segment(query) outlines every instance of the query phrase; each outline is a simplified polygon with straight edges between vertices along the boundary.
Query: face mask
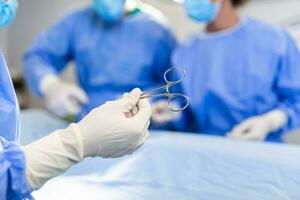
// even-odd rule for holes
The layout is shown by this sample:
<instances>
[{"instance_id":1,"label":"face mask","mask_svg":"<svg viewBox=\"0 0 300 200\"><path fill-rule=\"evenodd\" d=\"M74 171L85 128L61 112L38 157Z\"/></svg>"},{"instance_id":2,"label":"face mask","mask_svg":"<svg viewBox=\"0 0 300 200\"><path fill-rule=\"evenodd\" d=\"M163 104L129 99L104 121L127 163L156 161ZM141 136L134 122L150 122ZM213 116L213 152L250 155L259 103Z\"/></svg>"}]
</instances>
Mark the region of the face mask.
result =
<instances>
[{"instance_id":1,"label":"face mask","mask_svg":"<svg viewBox=\"0 0 300 200\"><path fill-rule=\"evenodd\" d=\"M15 0L0 0L0 28L2 28L10 24L11 24L15 17L17 8L17 1Z\"/></svg>"},{"instance_id":2,"label":"face mask","mask_svg":"<svg viewBox=\"0 0 300 200\"><path fill-rule=\"evenodd\" d=\"M14 91L12 82L9 74L7 66L1 51L0 52L0 136L5 138L6 140L11 141L18 141L19 137L19 109L15 93Z\"/></svg>"},{"instance_id":3,"label":"face mask","mask_svg":"<svg viewBox=\"0 0 300 200\"><path fill-rule=\"evenodd\" d=\"M93 6L96 12L104 21L112 23L117 21L121 19L124 16L125 12L125 0L93 0Z\"/></svg>"},{"instance_id":4,"label":"face mask","mask_svg":"<svg viewBox=\"0 0 300 200\"><path fill-rule=\"evenodd\" d=\"M219 1L216 3L212 3L211 0L185 0L185 8L187 13L189 17L197 21L205 23L209 23L215 20L220 10L221 6L221 1Z\"/></svg>"}]
</instances>

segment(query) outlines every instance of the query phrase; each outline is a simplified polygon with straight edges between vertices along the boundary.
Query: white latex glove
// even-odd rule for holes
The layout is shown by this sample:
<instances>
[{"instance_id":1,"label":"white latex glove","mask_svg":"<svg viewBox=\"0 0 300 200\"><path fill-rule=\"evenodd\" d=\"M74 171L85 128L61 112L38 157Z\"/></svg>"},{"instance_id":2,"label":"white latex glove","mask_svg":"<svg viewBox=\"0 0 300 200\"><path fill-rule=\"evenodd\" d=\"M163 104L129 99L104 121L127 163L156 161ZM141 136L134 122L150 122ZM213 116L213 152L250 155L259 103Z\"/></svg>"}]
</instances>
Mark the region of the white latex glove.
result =
<instances>
[{"instance_id":1,"label":"white latex glove","mask_svg":"<svg viewBox=\"0 0 300 200\"><path fill-rule=\"evenodd\" d=\"M26 159L27 178L33 189L38 189L48 180L53 177L57 176L64 172L69 168L86 157L93 157L97 156L106 158L110 157L112 158L127 155L132 153L144 144L149 135L148 130L151 113L151 107L147 99L139 100L142 93L139 89L135 89L131 93L127 94L120 100L108 102L102 106L95 109L77 124L72 124L66 129L57 131L44 138L24 147Z\"/></svg>"},{"instance_id":2,"label":"white latex glove","mask_svg":"<svg viewBox=\"0 0 300 200\"><path fill-rule=\"evenodd\" d=\"M153 123L158 124L165 124L169 122L174 121L180 118L181 114L180 112L174 112L169 109L167 100L159 100L161 101L154 102L152 105L152 117L151 119ZM173 103L171 106L173 108L179 108L179 106Z\"/></svg>"},{"instance_id":3,"label":"white latex glove","mask_svg":"<svg viewBox=\"0 0 300 200\"><path fill-rule=\"evenodd\" d=\"M81 110L81 104L85 104L88 102L88 98L85 92L80 88L78 86L63 82L57 77L53 75L47 75L41 80L40 87L41 91L44 96L45 102L47 109L55 114L60 117L64 117L70 115L77 115Z\"/></svg>"},{"instance_id":4,"label":"white latex glove","mask_svg":"<svg viewBox=\"0 0 300 200\"><path fill-rule=\"evenodd\" d=\"M264 141L269 134L280 129L281 128L286 124L288 119L286 115L283 111L279 110L274 110L272 111L267 113L261 116L258 116L250 118L246 120L237 126L233 128L233 129L228 135L229 138L244 140Z\"/></svg>"}]
</instances>

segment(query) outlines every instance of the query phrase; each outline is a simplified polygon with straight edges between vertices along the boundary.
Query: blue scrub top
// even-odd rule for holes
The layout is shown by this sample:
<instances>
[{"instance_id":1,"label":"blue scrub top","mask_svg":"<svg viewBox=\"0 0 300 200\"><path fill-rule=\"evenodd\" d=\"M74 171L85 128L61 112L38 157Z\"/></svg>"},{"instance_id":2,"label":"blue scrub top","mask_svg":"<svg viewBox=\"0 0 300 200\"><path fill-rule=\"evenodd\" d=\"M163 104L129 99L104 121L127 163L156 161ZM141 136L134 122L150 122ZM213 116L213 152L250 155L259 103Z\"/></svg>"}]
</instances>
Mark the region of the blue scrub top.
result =
<instances>
[{"instance_id":1,"label":"blue scrub top","mask_svg":"<svg viewBox=\"0 0 300 200\"><path fill-rule=\"evenodd\" d=\"M14 90L13 85L8 69L8 67L4 58L2 51L0 49L0 136L4 137L6 140L11 141L17 141L18 143L19 137L19 116L20 118L19 108L16 95Z\"/></svg>"},{"instance_id":2,"label":"blue scrub top","mask_svg":"<svg viewBox=\"0 0 300 200\"><path fill-rule=\"evenodd\" d=\"M25 157L23 151L17 143L19 139L19 109L17 101L16 96L6 63L1 50L0 51L0 200L9 200L32 199L30 195L32 190L29 185L26 178L26 174Z\"/></svg>"},{"instance_id":3,"label":"blue scrub top","mask_svg":"<svg viewBox=\"0 0 300 200\"><path fill-rule=\"evenodd\" d=\"M42 78L48 74L60 74L65 68L70 61L75 61L77 75L80 86L84 89L89 98L89 104L84 106L80 117L82 117L94 108L108 101L119 97L124 93L136 87L146 90L161 84L164 71L170 67L170 60L171 54L176 42L170 30L165 26L160 14L157 10L142 7L140 12L136 12L132 15L126 17L119 22L112 24L107 24L90 8L75 11L63 18L46 32L39 35L31 47L24 56L24 72L28 85L37 95L41 96L39 85Z\"/></svg>"},{"instance_id":4,"label":"blue scrub top","mask_svg":"<svg viewBox=\"0 0 300 200\"><path fill-rule=\"evenodd\" d=\"M191 98L191 104L189 109L185 114L184 118L181 124L182 129L215 135L219 135L223 136L235 126L250 117L260 115L277 108L282 109L287 115L289 120L286 126L281 130L269 135L267 141L281 141L281 134L290 130L299 127L300 123L300 52L290 35L285 31L281 29L250 18L242 20L239 25L229 30L217 33L205 33L197 35L178 47L173 56L173 64L184 68L187 72L187 79L182 85L183 90Z\"/></svg>"}]
</instances>

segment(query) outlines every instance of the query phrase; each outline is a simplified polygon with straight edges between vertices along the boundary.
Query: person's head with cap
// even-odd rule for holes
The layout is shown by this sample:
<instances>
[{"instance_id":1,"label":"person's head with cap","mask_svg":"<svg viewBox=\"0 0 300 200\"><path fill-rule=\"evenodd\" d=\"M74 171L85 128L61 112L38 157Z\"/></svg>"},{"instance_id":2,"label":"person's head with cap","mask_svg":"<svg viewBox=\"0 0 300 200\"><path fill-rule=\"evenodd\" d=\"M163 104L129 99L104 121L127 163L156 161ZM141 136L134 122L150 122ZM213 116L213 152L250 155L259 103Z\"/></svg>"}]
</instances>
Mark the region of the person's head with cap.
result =
<instances>
[{"instance_id":1,"label":"person's head with cap","mask_svg":"<svg viewBox=\"0 0 300 200\"><path fill-rule=\"evenodd\" d=\"M122 19L126 14L131 12L136 6L136 0L93 0L93 7L96 13L100 16L102 20L109 23L113 23L118 21Z\"/></svg>"},{"instance_id":2,"label":"person's head with cap","mask_svg":"<svg viewBox=\"0 0 300 200\"><path fill-rule=\"evenodd\" d=\"M234 10L248 1L249 0L185 0L185 8L187 13L189 17L197 21L204 23L212 23L218 16L221 10L226 7L231 7L232 10Z\"/></svg>"},{"instance_id":3,"label":"person's head with cap","mask_svg":"<svg viewBox=\"0 0 300 200\"><path fill-rule=\"evenodd\" d=\"M15 0L0 0L0 28L3 28L12 23L15 17L17 8L17 1Z\"/></svg>"}]
</instances>

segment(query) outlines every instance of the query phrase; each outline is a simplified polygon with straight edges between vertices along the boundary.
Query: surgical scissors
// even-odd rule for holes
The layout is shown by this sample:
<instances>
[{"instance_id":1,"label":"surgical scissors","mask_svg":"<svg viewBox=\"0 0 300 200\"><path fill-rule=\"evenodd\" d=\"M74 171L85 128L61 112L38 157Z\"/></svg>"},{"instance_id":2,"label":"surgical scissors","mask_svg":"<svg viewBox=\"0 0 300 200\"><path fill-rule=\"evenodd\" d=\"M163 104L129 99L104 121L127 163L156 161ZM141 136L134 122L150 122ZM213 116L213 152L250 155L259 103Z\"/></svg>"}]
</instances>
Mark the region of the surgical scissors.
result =
<instances>
[{"instance_id":1,"label":"surgical scissors","mask_svg":"<svg viewBox=\"0 0 300 200\"><path fill-rule=\"evenodd\" d=\"M143 92L142 96L141 94L141 99L149 98L162 97L168 97L168 107L171 111L175 112L179 112L183 111L189 106L190 102L190 101L189 97L183 94L179 93L171 93L170 88L182 82L186 77L186 71L181 68L177 67L173 67L164 72L164 79L166 83L166 85L159 87L158 88ZM178 108L173 106L172 102L177 98L180 98L184 100L184 101L181 107ZM177 78L174 80L170 80L170 73L173 72L177 72L179 76L179 78L175 77ZM163 93L155 94L153 94L158 92L160 91L166 91Z\"/></svg>"}]
</instances>

